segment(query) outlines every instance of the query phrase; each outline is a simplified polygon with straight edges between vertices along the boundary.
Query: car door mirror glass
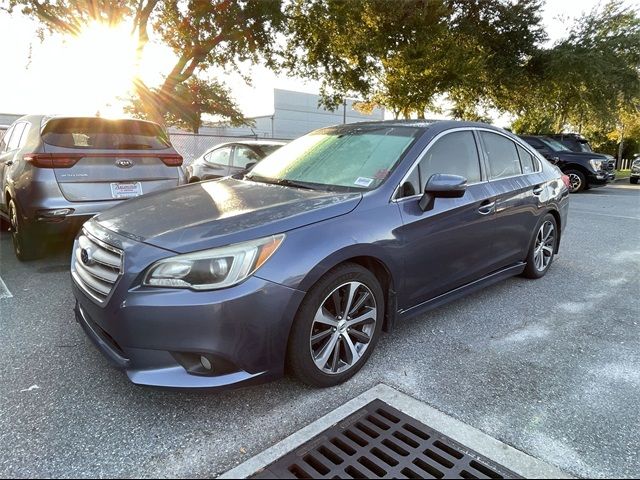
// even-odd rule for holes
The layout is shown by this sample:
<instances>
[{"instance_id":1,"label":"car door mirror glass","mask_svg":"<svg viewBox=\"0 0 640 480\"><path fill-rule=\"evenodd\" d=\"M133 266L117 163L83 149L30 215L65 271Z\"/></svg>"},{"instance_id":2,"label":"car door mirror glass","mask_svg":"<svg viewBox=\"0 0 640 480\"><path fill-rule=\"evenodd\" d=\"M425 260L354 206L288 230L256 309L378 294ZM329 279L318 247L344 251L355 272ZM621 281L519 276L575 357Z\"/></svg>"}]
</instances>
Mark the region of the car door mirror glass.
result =
<instances>
[{"instance_id":1,"label":"car door mirror glass","mask_svg":"<svg viewBox=\"0 0 640 480\"><path fill-rule=\"evenodd\" d=\"M420 207L423 211L427 211L433 209L436 198L460 198L464 196L467 186L467 179L463 176L443 174L433 174L427 182L424 193L419 202Z\"/></svg>"}]
</instances>

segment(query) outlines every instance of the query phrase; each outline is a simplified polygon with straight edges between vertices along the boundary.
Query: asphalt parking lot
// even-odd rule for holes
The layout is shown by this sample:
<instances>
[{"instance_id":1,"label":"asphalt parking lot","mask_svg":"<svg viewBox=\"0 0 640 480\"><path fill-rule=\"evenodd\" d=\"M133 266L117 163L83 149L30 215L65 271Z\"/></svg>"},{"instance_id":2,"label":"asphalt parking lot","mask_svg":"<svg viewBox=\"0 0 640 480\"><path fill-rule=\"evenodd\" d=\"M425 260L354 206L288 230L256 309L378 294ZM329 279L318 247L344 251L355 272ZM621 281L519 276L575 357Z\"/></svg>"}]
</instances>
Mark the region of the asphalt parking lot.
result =
<instances>
[{"instance_id":1,"label":"asphalt parking lot","mask_svg":"<svg viewBox=\"0 0 640 480\"><path fill-rule=\"evenodd\" d=\"M135 387L124 375L110 367L74 322L67 249L63 249L42 260L22 265L14 258L8 233L0 234L0 276L11 295L0 291L0 477L21 477L212 477L256 454L378 383L388 384L516 448L555 465L576 476L603 477L639 477L640 471L640 350L640 187L619 184L571 196L570 216L561 251L549 274L539 282L515 278L399 325L392 335L384 336L367 366L350 383L328 390L312 390L288 378L267 385L223 393L166 391Z\"/></svg>"}]
</instances>

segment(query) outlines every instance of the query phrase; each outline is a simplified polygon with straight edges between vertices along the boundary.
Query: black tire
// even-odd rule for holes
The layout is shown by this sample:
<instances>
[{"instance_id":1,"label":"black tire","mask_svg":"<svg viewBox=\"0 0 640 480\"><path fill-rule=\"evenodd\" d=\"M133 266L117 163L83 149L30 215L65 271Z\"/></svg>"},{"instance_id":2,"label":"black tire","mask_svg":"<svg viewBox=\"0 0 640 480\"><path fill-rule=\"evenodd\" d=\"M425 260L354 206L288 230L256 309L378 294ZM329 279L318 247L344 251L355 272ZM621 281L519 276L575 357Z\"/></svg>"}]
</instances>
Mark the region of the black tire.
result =
<instances>
[{"instance_id":1,"label":"black tire","mask_svg":"<svg viewBox=\"0 0 640 480\"><path fill-rule=\"evenodd\" d=\"M38 258L42 253L41 248L35 243L37 238L34 229L23 221L19 208L14 200L10 198L8 206L11 228L12 241L16 257L21 261L29 261Z\"/></svg>"},{"instance_id":2,"label":"black tire","mask_svg":"<svg viewBox=\"0 0 640 480\"><path fill-rule=\"evenodd\" d=\"M637 177L631 177L630 179L630 183L633 184L638 184L639 178Z\"/></svg>"},{"instance_id":3,"label":"black tire","mask_svg":"<svg viewBox=\"0 0 640 480\"><path fill-rule=\"evenodd\" d=\"M532 279L537 279L543 277L548 271L553 262L559 239L559 231L555 217L551 214L546 214L538 223L536 227L529 251L526 258L526 266L522 275L527 278ZM542 269L539 266L540 264L536 262L536 254L539 247L540 238L539 237L542 227L546 225L549 221L553 228L553 240L551 244L546 246L552 248L550 257ZM544 252L541 253L544 258Z\"/></svg>"},{"instance_id":4,"label":"black tire","mask_svg":"<svg viewBox=\"0 0 640 480\"><path fill-rule=\"evenodd\" d=\"M367 269L357 264L347 263L337 267L330 271L311 288L304 299L294 321L288 343L287 360L288 370L301 381L311 386L323 388L334 386L346 381L358 372L365 364L375 348L381 334L384 316L385 303L383 291L376 277ZM316 323L314 319L316 314L329 298L332 292L349 282L361 283L366 287L359 293L371 293L375 302L375 322L369 335L370 340L366 344L366 348L360 357L350 366L345 362L345 371L333 373L325 373L314 361L311 344L311 336ZM347 342L343 340L343 335L355 335L349 333L349 328L345 331L343 326L343 334L338 334L338 355L348 355L347 348Z\"/></svg>"},{"instance_id":5,"label":"black tire","mask_svg":"<svg viewBox=\"0 0 640 480\"><path fill-rule=\"evenodd\" d=\"M577 170L568 170L564 172L570 179L571 185L569 189L570 193L578 193L584 191L588 187L587 182L586 176L581 171Z\"/></svg>"}]
</instances>

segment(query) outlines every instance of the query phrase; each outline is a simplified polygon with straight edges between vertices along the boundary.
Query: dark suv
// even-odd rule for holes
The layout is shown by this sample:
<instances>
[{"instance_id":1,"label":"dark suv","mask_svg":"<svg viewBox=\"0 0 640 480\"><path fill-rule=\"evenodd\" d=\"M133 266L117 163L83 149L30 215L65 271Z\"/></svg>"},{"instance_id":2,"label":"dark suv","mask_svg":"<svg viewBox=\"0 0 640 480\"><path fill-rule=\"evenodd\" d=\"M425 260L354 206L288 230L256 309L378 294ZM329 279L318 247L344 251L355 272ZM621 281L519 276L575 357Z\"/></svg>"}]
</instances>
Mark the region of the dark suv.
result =
<instances>
[{"instance_id":1,"label":"dark suv","mask_svg":"<svg viewBox=\"0 0 640 480\"><path fill-rule=\"evenodd\" d=\"M575 193L593 187L604 186L615 178L614 167L609 158L602 154L583 151L573 151L561 142L547 136L540 136L524 135L520 137L550 161L558 166L570 179L570 192Z\"/></svg>"},{"instance_id":2,"label":"dark suv","mask_svg":"<svg viewBox=\"0 0 640 480\"><path fill-rule=\"evenodd\" d=\"M576 152L597 153L606 157L609 161L606 169L611 172L615 171L616 158L614 156L607 154L595 152L585 137L579 134L573 133L564 133L562 134L554 134L546 135L548 137L558 141L571 150L571 151Z\"/></svg>"}]
</instances>

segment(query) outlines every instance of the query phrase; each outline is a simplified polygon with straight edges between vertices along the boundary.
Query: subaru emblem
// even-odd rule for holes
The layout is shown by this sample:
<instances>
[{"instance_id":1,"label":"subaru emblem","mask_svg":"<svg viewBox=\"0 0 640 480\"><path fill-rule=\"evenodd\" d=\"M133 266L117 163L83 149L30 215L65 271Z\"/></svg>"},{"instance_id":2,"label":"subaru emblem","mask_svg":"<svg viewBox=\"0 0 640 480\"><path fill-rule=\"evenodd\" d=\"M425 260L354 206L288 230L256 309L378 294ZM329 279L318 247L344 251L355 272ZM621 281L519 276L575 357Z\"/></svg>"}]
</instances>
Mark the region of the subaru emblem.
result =
<instances>
[{"instance_id":1,"label":"subaru emblem","mask_svg":"<svg viewBox=\"0 0 640 480\"><path fill-rule=\"evenodd\" d=\"M92 254L91 250L87 248L83 248L80 255L82 263L85 265L90 266L93 262Z\"/></svg>"}]
</instances>

